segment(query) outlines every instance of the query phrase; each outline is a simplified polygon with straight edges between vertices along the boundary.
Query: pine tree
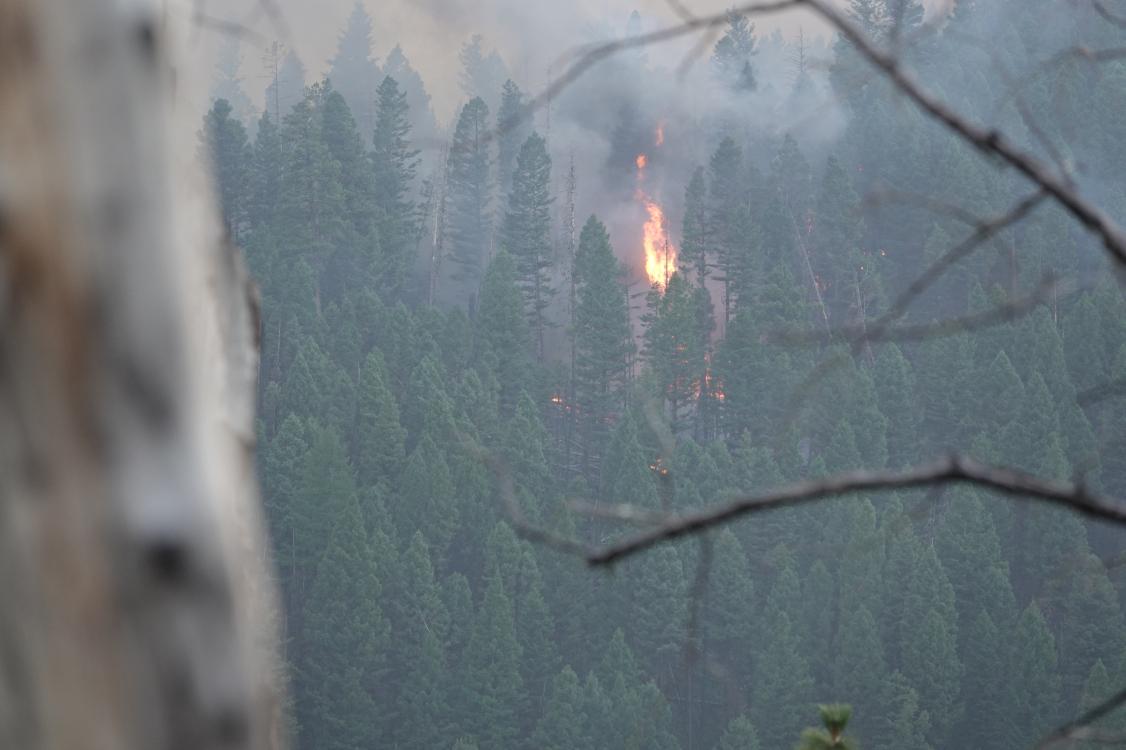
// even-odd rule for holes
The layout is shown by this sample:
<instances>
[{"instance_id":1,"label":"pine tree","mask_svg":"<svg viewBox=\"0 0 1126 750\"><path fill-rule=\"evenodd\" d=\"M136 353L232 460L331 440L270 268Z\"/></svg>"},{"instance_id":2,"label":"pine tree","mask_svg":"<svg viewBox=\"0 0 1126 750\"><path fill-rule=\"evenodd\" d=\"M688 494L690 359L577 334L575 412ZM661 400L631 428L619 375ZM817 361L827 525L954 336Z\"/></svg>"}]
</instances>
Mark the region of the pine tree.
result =
<instances>
[{"instance_id":1,"label":"pine tree","mask_svg":"<svg viewBox=\"0 0 1126 750\"><path fill-rule=\"evenodd\" d=\"M423 79L407 59L400 46L396 45L385 58L382 74L395 80L405 95L413 135L417 143L435 142L438 136L438 126L431 107L431 98L426 89ZM432 164L432 159L427 159L427 164Z\"/></svg>"},{"instance_id":2,"label":"pine tree","mask_svg":"<svg viewBox=\"0 0 1126 750\"><path fill-rule=\"evenodd\" d=\"M416 208L410 197L419 162L419 151L411 147L410 139L411 131L410 112L406 92L401 89L396 80L387 76L376 91L376 104L371 156L374 180L374 195L382 259L378 287L388 302L403 298L415 258Z\"/></svg>"},{"instance_id":3,"label":"pine tree","mask_svg":"<svg viewBox=\"0 0 1126 750\"><path fill-rule=\"evenodd\" d=\"M333 533L318 566L305 608L305 624L298 696L302 739L310 746L347 750L372 746L381 736L380 697L390 632L379 606L381 585L356 499L353 495L343 499L333 523Z\"/></svg>"},{"instance_id":4,"label":"pine tree","mask_svg":"<svg viewBox=\"0 0 1126 750\"><path fill-rule=\"evenodd\" d=\"M1060 690L1055 641L1038 606L1033 602L1025 609L1018 622L1014 642L1014 662L1010 669L1011 679L1017 693L1018 709L1016 715L1023 718L1016 730L1019 739L1018 746L1031 746L1055 723L1060 715Z\"/></svg>"},{"instance_id":5,"label":"pine tree","mask_svg":"<svg viewBox=\"0 0 1126 750\"><path fill-rule=\"evenodd\" d=\"M298 483L289 516L289 528L283 531L282 537L291 547L288 557L291 574L291 611L301 612L320 559L333 533L332 526L348 506L356 502L355 480L345 449L337 431L330 427L323 427L313 421L307 425L307 437L309 448L301 459Z\"/></svg>"},{"instance_id":6,"label":"pine tree","mask_svg":"<svg viewBox=\"0 0 1126 750\"><path fill-rule=\"evenodd\" d=\"M810 728L802 731L800 743L797 750L855 750L856 745L852 738L844 736L844 732L851 718L852 710L850 705L835 704L819 706L819 711L824 729L818 729Z\"/></svg>"},{"instance_id":7,"label":"pine tree","mask_svg":"<svg viewBox=\"0 0 1126 750\"><path fill-rule=\"evenodd\" d=\"M628 412L613 432L602 469L601 495L608 502L630 504L640 507L655 508L659 507L656 484L649 460L640 443L635 419Z\"/></svg>"},{"instance_id":8,"label":"pine tree","mask_svg":"<svg viewBox=\"0 0 1126 750\"><path fill-rule=\"evenodd\" d=\"M811 249L813 267L831 317L838 323L855 323L863 320L872 290L861 287L863 261L861 243L864 231L859 209L860 202L847 173L836 157L829 157L815 209L814 239Z\"/></svg>"},{"instance_id":9,"label":"pine tree","mask_svg":"<svg viewBox=\"0 0 1126 750\"><path fill-rule=\"evenodd\" d=\"M584 750L592 747L590 738L587 731L587 720L584 709L584 693L577 676L568 665L552 681L545 709L531 737L532 746L545 750Z\"/></svg>"},{"instance_id":10,"label":"pine tree","mask_svg":"<svg viewBox=\"0 0 1126 750\"><path fill-rule=\"evenodd\" d=\"M1003 635L987 612L979 611L965 628L964 644L960 656L966 668L963 691L965 711L955 734L960 744L967 747L1003 747L1010 743L1016 728L1014 724L1023 716L1013 684L1013 677L1007 673L1011 645L1005 641Z\"/></svg>"},{"instance_id":11,"label":"pine tree","mask_svg":"<svg viewBox=\"0 0 1126 750\"><path fill-rule=\"evenodd\" d=\"M390 378L381 355L374 351L368 355L360 375L358 390L355 435L355 462L358 478L363 485L379 484L388 485L396 479L405 457L405 441L406 433L401 424L398 404L389 387L388 382Z\"/></svg>"},{"instance_id":12,"label":"pine tree","mask_svg":"<svg viewBox=\"0 0 1126 750\"><path fill-rule=\"evenodd\" d=\"M356 0L339 38L336 53L329 62L330 66L328 76L336 89L342 94L355 118L363 138L369 138L375 121L373 94L379 80L379 69L373 55L372 22L361 1Z\"/></svg>"},{"instance_id":13,"label":"pine tree","mask_svg":"<svg viewBox=\"0 0 1126 750\"><path fill-rule=\"evenodd\" d=\"M516 264L509 254L502 251L490 262L481 290L481 300L478 318L477 333L479 337L478 358L486 361L500 385L500 407L503 414L511 413L521 392L531 388L531 358L529 353L532 341L517 280Z\"/></svg>"},{"instance_id":14,"label":"pine tree","mask_svg":"<svg viewBox=\"0 0 1126 750\"><path fill-rule=\"evenodd\" d=\"M519 734L519 720L525 696L519 666L522 655L515 633L512 604L499 577L490 577L474 623L472 634L466 648L464 673L460 681L463 693L462 704L462 723L484 747L513 747Z\"/></svg>"},{"instance_id":15,"label":"pine tree","mask_svg":"<svg viewBox=\"0 0 1126 750\"><path fill-rule=\"evenodd\" d=\"M550 283L551 258L552 254L550 209L553 199L550 194L551 161L546 149L546 142L535 132L521 146L512 180L512 186L501 234L501 245L516 261L518 283L524 299L524 305L539 359L543 360L546 329L548 325L546 310L554 293Z\"/></svg>"},{"instance_id":16,"label":"pine tree","mask_svg":"<svg viewBox=\"0 0 1126 750\"><path fill-rule=\"evenodd\" d=\"M712 65L717 77L722 84L737 92L751 92L757 88L757 79L750 59L756 54L754 33L755 28L745 15L732 12L728 19L727 26L724 34L715 46L712 58Z\"/></svg>"},{"instance_id":17,"label":"pine tree","mask_svg":"<svg viewBox=\"0 0 1126 750\"><path fill-rule=\"evenodd\" d=\"M503 196L509 196L513 186L513 176L516 168L517 158L522 146L531 134L528 119L524 113L525 101L524 94L510 78L504 84L497 113L498 150L497 159L497 183L498 193Z\"/></svg>"},{"instance_id":18,"label":"pine tree","mask_svg":"<svg viewBox=\"0 0 1126 750\"><path fill-rule=\"evenodd\" d=\"M392 667L398 689L395 703L397 742L399 747L421 750L445 745L449 735L447 695L451 678L447 671L445 644L450 629L449 616L434 577L429 548L421 532L415 533L399 564L395 589L394 616L395 647L392 653Z\"/></svg>"},{"instance_id":19,"label":"pine tree","mask_svg":"<svg viewBox=\"0 0 1126 750\"><path fill-rule=\"evenodd\" d=\"M458 505L456 501L455 488L444 452L435 442L429 432L425 432L407 460L399 486L399 506L391 511L397 520L401 538L409 537L417 530L425 530L432 542L434 553L438 560L444 559L458 525Z\"/></svg>"},{"instance_id":20,"label":"pine tree","mask_svg":"<svg viewBox=\"0 0 1126 750\"><path fill-rule=\"evenodd\" d=\"M813 686L808 665L802 653L801 640L788 614L778 606L770 605L764 617L765 629L756 649L755 676L751 686L753 720L765 747L788 747L804 722L803 717L811 707Z\"/></svg>"},{"instance_id":21,"label":"pine tree","mask_svg":"<svg viewBox=\"0 0 1126 750\"><path fill-rule=\"evenodd\" d=\"M616 418L623 408L630 361L634 348L625 291L618 279L618 267L605 226L592 215L583 226L575 261L577 296L574 337L575 357L575 394L583 452L584 475L591 476L600 463L608 435L607 418Z\"/></svg>"},{"instance_id":22,"label":"pine tree","mask_svg":"<svg viewBox=\"0 0 1126 750\"><path fill-rule=\"evenodd\" d=\"M656 378L659 391L667 402L671 428L675 434L685 428L692 408L698 399L706 365L707 346L712 326L712 320L701 321L699 312L707 295L706 290L692 285L677 272L671 277L663 295L656 286L649 294L650 310L643 319L645 326L643 353Z\"/></svg>"},{"instance_id":23,"label":"pine tree","mask_svg":"<svg viewBox=\"0 0 1126 750\"><path fill-rule=\"evenodd\" d=\"M900 672L894 672L889 680L887 687L889 699L883 712L885 716L883 729L878 732L883 741L875 745L889 750L931 750L932 746L927 740L931 722L929 712L920 706L920 700L917 692Z\"/></svg>"},{"instance_id":24,"label":"pine tree","mask_svg":"<svg viewBox=\"0 0 1126 750\"><path fill-rule=\"evenodd\" d=\"M336 251L347 244L349 226L346 215L347 205L340 164L332 155L325 138L321 107L327 91L318 84L293 109L285 118L282 133L285 174L277 205L277 235L283 260L288 263L306 262L313 274L313 306L319 315L322 307L322 277Z\"/></svg>"},{"instance_id":25,"label":"pine tree","mask_svg":"<svg viewBox=\"0 0 1126 750\"><path fill-rule=\"evenodd\" d=\"M847 697L858 709L858 715L864 717L863 722L857 722L860 736L869 736L873 734L881 714L888 676L880 635L875 619L866 607L862 606L842 612L833 665L833 694L839 697Z\"/></svg>"},{"instance_id":26,"label":"pine tree","mask_svg":"<svg viewBox=\"0 0 1126 750\"><path fill-rule=\"evenodd\" d=\"M718 750L759 750L760 746L756 730L750 720L743 714L730 721L726 728L718 746Z\"/></svg>"},{"instance_id":27,"label":"pine tree","mask_svg":"<svg viewBox=\"0 0 1126 750\"><path fill-rule=\"evenodd\" d=\"M481 98L494 107L496 103L495 97L500 91L505 80L509 78L508 70L503 61L495 50L486 55L484 49L484 38L479 34L475 34L463 46L459 54L461 66L460 83L462 91L467 98Z\"/></svg>"},{"instance_id":28,"label":"pine tree","mask_svg":"<svg viewBox=\"0 0 1126 750\"><path fill-rule=\"evenodd\" d=\"M685 192L685 205L680 253L679 259L685 271L694 271L696 284L700 285L704 284L709 274L708 256L710 244L707 209L707 188L703 168L696 168Z\"/></svg>"},{"instance_id":29,"label":"pine tree","mask_svg":"<svg viewBox=\"0 0 1126 750\"><path fill-rule=\"evenodd\" d=\"M213 170L215 183L225 226L233 241L238 242L246 230L249 217L249 177L252 154L244 125L232 116L232 105L225 99L217 99L205 117L201 141Z\"/></svg>"},{"instance_id":30,"label":"pine tree","mask_svg":"<svg viewBox=\"0 0 1126 750\"><path fill-rule=\"evenodd\" d=\"M467 300L471 311L476 307L476 294L489 243L491 230L489 176L490 150L486 136L489 130L487 104L479 97L471 100L461 110L450 146L447 163L448 243L450 260L455 264L451 275L459 301Z\"/></svg>"}]
</instances>

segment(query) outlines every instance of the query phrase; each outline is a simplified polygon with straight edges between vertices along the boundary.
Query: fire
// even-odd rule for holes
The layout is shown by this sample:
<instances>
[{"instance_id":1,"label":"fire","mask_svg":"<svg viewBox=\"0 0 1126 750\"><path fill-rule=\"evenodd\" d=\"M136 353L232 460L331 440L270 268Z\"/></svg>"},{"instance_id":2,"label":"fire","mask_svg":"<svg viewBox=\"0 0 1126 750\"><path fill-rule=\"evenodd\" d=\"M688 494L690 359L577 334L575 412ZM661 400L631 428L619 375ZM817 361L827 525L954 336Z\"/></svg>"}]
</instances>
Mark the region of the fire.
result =
<instances>
[{"instance_id":1,"label":"fire","mask_svg":"<svg viewBox=\"0 0 1126 750\"><path fill-rule=\"evenodd\" d=\"M669 240L664 212L658 204L642 193L641 198L644 203L648 218L643 227L643 244L645 255L645 269L650 282L657 285L663 290L669 278L676 268L676 250Z\"/></svg>"},{"instance_id":2,"label":"fire","mask_svg":"<svg viewBox=\"0 0 1126 750\"><path fill-rule=\"evenodd\" d=\"M645 271L650 282L663 290L667 284L669 278L676 270L677 254L675 246L670 242L664 210L646 192L643 185L648 159L647 155L643 153L637 156L636 161L638 169L638 186L636 192L637 199L643 204L648 218L643 227L643 248L645 256ZM663 140L663 130L659 126L657 140L659 145Z\"/></svg>"}]
</instances>

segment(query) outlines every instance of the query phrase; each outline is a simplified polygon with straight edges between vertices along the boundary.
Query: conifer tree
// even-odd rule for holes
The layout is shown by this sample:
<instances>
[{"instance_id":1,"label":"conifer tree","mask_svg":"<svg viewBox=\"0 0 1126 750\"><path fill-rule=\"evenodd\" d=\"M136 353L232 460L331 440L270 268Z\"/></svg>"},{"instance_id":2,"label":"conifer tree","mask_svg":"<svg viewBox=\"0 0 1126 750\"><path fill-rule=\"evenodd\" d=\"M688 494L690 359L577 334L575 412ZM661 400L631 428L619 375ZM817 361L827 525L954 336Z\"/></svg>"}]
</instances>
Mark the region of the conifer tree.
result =
<instances>
[{"instance_id":1,"label":"conifer tree","mask_svg":"<svg viewBox=\"0 0 1126 750\"><path fill-rule=\"evenodd\" d=\"M550 194L551 161L546 149L546 143L538 134L534 133L521 145L512 179L512 186L501 234L501 245L516 261L518 284L521 290L538 357L542 360L547 326L546 310L554 293L549 276L552 254L550 209L553 199Z\"/></svg>"},{"instance_id":2,"label":"conifer tree","mask_svg":"<svg viewBox=\"0 0 1126 750\"><path fill-rule=\"evenodd\" d=\"M379 80L379 69L372 52L372 21L361 2L356 0L339 38L336 53L329 62L330 66L328 76L336 89L342 94L355 118L361 134L365 139L370 137L375 117L373 95Z\"/></svg>"},{"instance_id":3,"label":"conifer tree","mask_svg":"<svg viewBox=\"0 0 1126 750\"><path fill-rule=\"evenodd\" d=\"M516 168L518 155L527 138L531 135L528 120L524 113L525 101L524 94L510 78L503 84L497 115L498 150L497 159L497 183L498 193L502 196L509 196L513 186L513 176Z\"/></svg>"},{"instance_id":4,"label":"conifer tree","mask_svg":"<svg viewBox=\"0 0 1126 750\"><path fill-rule=\"evenodd\" d=\"M709 262L710 241L707 208L707 187L702 167L695 170L685 192L685 205L679 261L686 272L694 272L697 285L703 285L709 274Z\"/></svg>"},{"instance_id":5,"label":"conifer tree","mask_svg":"<svg viewBox=\"0 0 1126 750\"><path fill-rule=\"evenodd\" d=\"M1060 715L1060 685L1058 672L1055 640L1038 606L1034 602L1029 604L1020 617L1014 638L1014 662L1010 670L1013 686L1017 692L1018 708L1017 715L1024 718L1016 730L1021 746L1029 746L1039 739L1057 720Z\"/></svg>"},{"instance_id":6,"label":"conifer tree","mask_svg":"<svg viewBox=\"0 0 1126 750\"><path fill-rule=\"evenodd\" d=\"M630 358L634 348L625 293L618 279L618 267L605 226L592 215L583 226L575 261L577 296L574 337L575 357L575 394L583 452L584 473L590 474L601 459L608 435L606 420L619 414L624 405Z\"/></svg>"},{"instance_id":7,"label":"conifer tree","mask_svg":"<svg viewBox=\"0 0 1126 750\"><path fill-rule=\"evenodd\" d=\"M225 226L233 241L238 242L245 231L250 211L247 203L252 153L244 125L232 115L232 105L225 99L217 99L205 117L201 139L214 173L217 192Z\"/></svg>"},{"instance_id":8,"label":"conifer tree","mask_svg":"<svg viewBox=\"0 0 1126 750\"><path fill-rule=\"evenodd\" d=\"M416 532L398 565L394 614L395 647L392 653L392 667L398 689L395 708L399 747L420 749L444 746L449 734L448 721L450 676L447 670L445 644L450 629L449 616L434 577L429 548L421 532Z\"/></svg>"},{"instance_id":9,"label":"conifer tree","mask_svg":"<svg viewBox=\"0 0 1126 750\"><path fill-rule=\"evenodd\" d=\"M718 746L719 750L759 750L760 744L753 724L745 715L741 715L730 721L726 728Z\"/></svg>"},{"instance_id":10,"label":"conifer tree","mask_svg":"<svg viewBox=\"0 0 1126 750\"><path fill-rule=\"evenodd\" d=\"M839 324L853 323L863 318L867 300L872 291L861 288L863 258L861 252L861 241L864 231L860 216L859 199L844 168L835 157L829 157L815 209L814 240L811 250L813 266L831 317Z\"/></svg>"},{"instance_id":11,"label":"conifer tree","mask_svg":"<svg viewBox=\"0 0 1126 750\"><path fill-rule=\"evenodd\" d=\"M824 729L807 729L802 732L798 750L855 750L856 745L852 738L845 736L844 732L851 718L852 707L848 705L838 704L818 706Z\"/></svg>"},{"instance_id":12,"label":"conifer tree","mask_svg":"<svg viewBox=\"0 0 1126 750\"><path fill-rule=\"evenodd\" d=\"M431 105L431 98L426 89L423 79L404 54L401 46L397 45L388 54L384 62L382 71L385 77L393 78L405 95L412 132L416 141L420 143L431 142L437 138L438 128ZM428 158L426 163L432 166L433 160Z\"/></svg>"},{"instance_id":13,"label":"conifer tree","mask_svg":"<svg viewBox=\"0 0 1126 750\"><path fill-rule=\"evenodd\" d=\"M418 168L420 151L412 148L410 141L411 132L410 111L406 94L395 79L389 76L384 78L377 91L371 158L373 169L376 218L382 256L377 285L388 303L403 297L415 261L416 208L410 198L410 193Z\"/></svg>"},{"instance_id":14,"label":"conifer tree","mask_svg":"<svg viewBox=\"0 0 1126 750\"><path fill-rule=\"evenodd\" d=\"M593 747L587 731L587 721L584 709L584 693L577 676L569 665L553 678L544 713L537 724L531 738L532 746L546 750L582 750Z\"/></svg>"},{"instance_id":15,"label":"conifer tree","mask_svg":"<svg viewBox=\"0 0 1126 750\"><path fill-rule=\"evenodd\" d=\"M390 378L380 352L374 351L368 355L361 373L358 387L355 441L355 461L358 479L365 485L388 484L397 477L405 456L404 448L406 433L401 424L398 404L389 387L388 382Z\"/></svg>"},{"instance_id":16,"label":"conifer tree","mask_svg":"<svg viewBox=\"0 0 1126 750\"><path fill-rule=\"evenodd\" d=\"M488 579L483 600L474 619L472 634L466 648L465 669L460 682L463 691L462 722L484 747L512 747L519 736L520 726L519 721L525 698L519 666L522 653L514 629L512 605L499 576Z\"/></svg>"},{"instance_id":17,"label":"conifer tree","mask_svg":"<svg viewBox=\"0 0 1126 750\"><path fill-rule=\"evenodd\" d=\"M765 747L784 747L789 745L797 735L804 721L803 717L812 705L813 685L808 665L803 655L801 640L788 614L780 606L770 605L765 614L763 636L756 646L755 677L751 687L753 720Z\"/></svg>"},{"instance_id":18,"label":"conifer tree","mask_svg":"<svg viewBox=\"0 0 1126 750\"><path fill-rule=\"evenodd\" d=\"M306 604L299 700L302 738L311 746L344 750L373 745L380 736L380 700L390 632L379 606L381 585L356 499L354 495L341 499L333 524L333 531L319 564Z\"/></svg>"},{"instance_id":19,"label":"conifer tree","mask_svg":"<svg viewBox=\"0 0 1126 750\"><path fill-rule=\"evenodd\" d=\"M728 19L725 33L715 45L712 58L712 65L717 77L721 83L735 92L744 93L754 91L758 86L755 72L752 63L752 57L756 54L754 33L755 28L745 15L732 12Z\"/></svg>"},{"instance_id":20,"label":"conifer tree","mask_svg":"<svg viewBox=\"0 0 1126 750\"><path fill-rule=\"evenodd\" d=\"M476 295L489 244L491 230L489 177L490 149L486 136L489 130L487 104L479 97L471 100L461 110L451 142L447 164L448 217L447 222L449 257L454 266L451 276L458 302L467 301L471 312L476 306Z\"/></svg>"},{"instance_id":21,"label":"conifer tree","mask_svg":"<svg viewBox=\"0 0 1126 750\"><path fill-rule=\"evenodd\" d=\"M500 405L502 414L512 413L521 391L530 389L532 384L529 378L531 366L530 350L532 341L517 280L517 268L512 256L502 250L490 263L482 286L477 331L479 337L478 356L486 361L500 385Z\"/></svg>"},{"instance_id":22,"label":"conifer tree","mask_svg":"<svg viewBox=\"0 0 1126 750\"><path fill-rule=\"evenodd\" d=\"M397 520L401 537L408 537L418 530L425 530L432 541L434 553L437 559L443 561L458 525L458 508L455 495L455 488L444 452L427 431L407 459L399 487L399 507L391 511Z\"/></svg>"}]
</instances>

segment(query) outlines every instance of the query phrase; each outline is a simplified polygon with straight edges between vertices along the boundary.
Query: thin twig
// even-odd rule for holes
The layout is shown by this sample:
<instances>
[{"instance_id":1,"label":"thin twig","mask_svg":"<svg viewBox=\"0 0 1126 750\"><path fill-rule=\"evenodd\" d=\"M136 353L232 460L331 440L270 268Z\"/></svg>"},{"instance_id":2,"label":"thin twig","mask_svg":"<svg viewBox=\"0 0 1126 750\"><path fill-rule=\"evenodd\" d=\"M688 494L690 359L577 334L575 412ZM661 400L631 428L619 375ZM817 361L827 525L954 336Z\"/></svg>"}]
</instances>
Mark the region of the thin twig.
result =
<instances>
[{"instance_id":1,"label":"thin twig","mask_svg":"<svg viewBox=\"0 0 1126 750\"><path fill-rule=\"evenodd\" d=\"M1090 739L1087 733L1092 725L1122 706L1126 704L1126 687L1114 695L1070 722L1058 728L1044 738L1036 745L1035 750L1045 750L1062 742L1067 742Z\"/></svg>"},{"instance_id":2,"label":"thin twig","mask_svg":"<svg viewBox=\"0 0 1126 750\"><path fill-rule=\"evenodd\" d=\"M943 484L968 483L1016 497L1062 506L1087 517L1126 525L1126 507L1091 492L1084 485L1047 480L1006 467L986 465L970 458L955 455L929 464L901 470L861 470L843 473L822 479L799 482L764 494L741 497L723 505L673 517L661 525L638 533L587 555L586 561L593 566L609 565L656 545L722 525L747 515L802 505L853 492L899 490Z\"/></svg>"},{"instance_id":3,"label":"thin twig","mask_svg":"<svg viewBox=\"0 0 1126 750\"><path fill-rule=\"evenodd\" d=\"M915 342L975 331L1008 323L1030 313L1046 302L1057 298L1060 292L1060 284L1053 276L1047 275L1032 293L978 313L924 324L893 327L883 327L866 331L859 327L852 328L853 335L848 338L865 343L898 342ZM819 331L778 331L770 337L772 341L793 346L819 345L832 342L833 338Z\"/></svg>"}]
</instances>

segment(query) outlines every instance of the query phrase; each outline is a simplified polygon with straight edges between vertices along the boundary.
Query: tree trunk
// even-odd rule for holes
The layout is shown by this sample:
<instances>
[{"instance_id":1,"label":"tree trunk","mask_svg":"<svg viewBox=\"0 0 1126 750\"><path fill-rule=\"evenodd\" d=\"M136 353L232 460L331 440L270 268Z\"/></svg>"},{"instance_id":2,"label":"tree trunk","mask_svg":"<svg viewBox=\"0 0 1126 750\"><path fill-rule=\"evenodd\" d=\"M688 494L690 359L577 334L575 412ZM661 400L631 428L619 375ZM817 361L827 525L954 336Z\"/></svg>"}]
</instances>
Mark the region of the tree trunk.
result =
<instances>
[{"instance_id":1,"label":"tree trunk","mask_svg":"<svg viewBox=\"0 0 1126 750\"><path fill-rule=\"evenodd\" d=\"M282 688L275 665L274 607L252 466L254 386L257 370L257 317L250 286L236 251L223 240L207 181L192 164L194 128L173 116L172 34L156 3L107 0L0 0L0 586L7 597L0 611L0 746L25 749L268 748L278 746Z\"/></svg>"}]
</instances>

